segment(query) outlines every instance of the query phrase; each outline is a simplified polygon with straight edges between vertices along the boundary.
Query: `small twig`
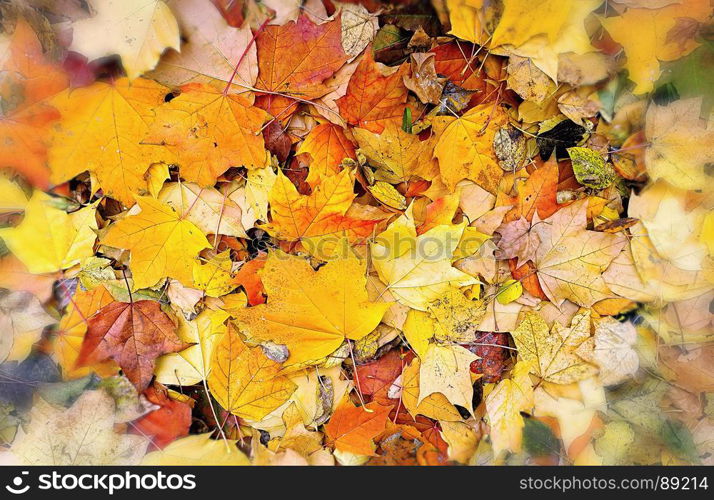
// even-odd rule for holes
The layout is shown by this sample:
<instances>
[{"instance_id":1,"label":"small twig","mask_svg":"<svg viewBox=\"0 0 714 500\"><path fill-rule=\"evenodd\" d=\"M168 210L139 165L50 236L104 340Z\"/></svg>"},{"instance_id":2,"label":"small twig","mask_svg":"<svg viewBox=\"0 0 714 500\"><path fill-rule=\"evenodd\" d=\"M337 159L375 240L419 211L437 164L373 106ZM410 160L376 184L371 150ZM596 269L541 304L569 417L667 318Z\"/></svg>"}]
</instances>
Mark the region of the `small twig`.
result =
<instances>
[{"instance_id":1,"label":"small twig","mask_svg":"<svg viewBox=\"0 0 714 500\"><path fill-rule=\"evenodd\" d=\"M129 296L130 302L130 304L133 304L133 298L131 290L131 288L129 285L125 270L125 268L122 268L123 277L126 285Z\"/></svg>"}]
</instances>

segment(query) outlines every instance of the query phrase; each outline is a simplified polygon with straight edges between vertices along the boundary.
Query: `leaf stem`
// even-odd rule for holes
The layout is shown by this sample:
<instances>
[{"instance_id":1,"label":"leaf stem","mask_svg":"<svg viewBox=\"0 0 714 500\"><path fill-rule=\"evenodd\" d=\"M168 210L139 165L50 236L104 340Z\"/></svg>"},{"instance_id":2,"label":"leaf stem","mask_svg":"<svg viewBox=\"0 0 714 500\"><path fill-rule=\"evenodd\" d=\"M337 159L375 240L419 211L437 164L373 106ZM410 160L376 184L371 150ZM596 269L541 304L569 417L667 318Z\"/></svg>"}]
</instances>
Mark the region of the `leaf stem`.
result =
<instances>
[{"instance_id":1,"label":"leaf stem","mask_svg":"<svg viewBox=\"0 0 714 500\"><path fill-rule=\"evenodd\" d=\"M231 76L226 86L223 91L223 95L227 95L230 87L237 73L239 67L243 61L248 51L256 40L258 36L263 30L271 18L266 19L254 33L251 39L244 50L235 66Z\"/></svg>"}]
</instances>

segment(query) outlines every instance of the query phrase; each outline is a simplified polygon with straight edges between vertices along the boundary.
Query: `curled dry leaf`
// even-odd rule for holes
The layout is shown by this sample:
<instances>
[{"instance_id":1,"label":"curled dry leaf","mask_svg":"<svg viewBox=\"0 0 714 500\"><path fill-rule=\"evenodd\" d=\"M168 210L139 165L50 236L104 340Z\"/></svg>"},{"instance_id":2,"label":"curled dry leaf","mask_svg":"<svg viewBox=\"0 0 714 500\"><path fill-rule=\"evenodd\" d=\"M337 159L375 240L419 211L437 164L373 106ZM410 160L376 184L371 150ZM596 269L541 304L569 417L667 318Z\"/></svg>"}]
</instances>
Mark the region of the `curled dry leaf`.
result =
<instances>
[{"instance_id":1,"label":"curled dry leaf","mask_svg":"<svg viewBox=\"0 0 714 500\"><path fill-rule=\"evenodd\" d=\"M436 56L432 53L419 53L411 55L411 76L404 76L404 83L407 88L415 93L422 103L438 104L447 79L438 76L434 65Z\"/></svg>"},{"instance_id":2,"label":"curled dry leaf","mask_svg":"<svg viewBox=\"0 0 714 500\"><path fill-rule=\"evenodd\" d=\"M340 4L341 27L342 31L341 38L343 50L352 59L359 55L373 40L379 28L378 19L376 15L370 13L364 6L350 3Z\"/></svg>"}]
</instances>

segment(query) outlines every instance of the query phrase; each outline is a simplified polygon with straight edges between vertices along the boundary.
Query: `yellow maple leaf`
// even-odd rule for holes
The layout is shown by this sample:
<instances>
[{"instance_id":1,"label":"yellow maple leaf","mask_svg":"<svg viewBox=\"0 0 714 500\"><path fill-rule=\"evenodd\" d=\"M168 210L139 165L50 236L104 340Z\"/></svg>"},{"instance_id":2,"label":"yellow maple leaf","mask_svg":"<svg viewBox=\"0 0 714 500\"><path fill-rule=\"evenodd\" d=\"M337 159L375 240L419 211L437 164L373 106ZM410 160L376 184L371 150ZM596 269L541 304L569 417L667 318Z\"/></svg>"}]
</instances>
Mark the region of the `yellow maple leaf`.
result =
<instances>
[{"instance_id":1,"label":"yellow maple leaf","mask_svg":"<svg viewBox=\"0 0 714 500\"><path fill-rule=\"evenodd\" d=\"M290 449L305 457L316 451L322 449L323 433L307 429L303 421L300 410L295 402L291 402L282 414L282 419L286 429L285 433L280 439L278 445L278 449Z\"/></svg>"},{"instance_id":2,"label":"yellow maple leaf","mask_svg":"<svg viewBox=\"0 0 714 500\"><path fill-rule=\"evenodd\" d=\"M450 192L454 191L457 183L463 179L469 179L490 192L495 193L503 173L493 151L493 144L495 133L509 121L507 115L499 106L489 103L476 106L459 118L447 117L438 117L434 119L434 125L437 129L438 139L433 153L438 160L442 180Z\"/></svg>"},{"instance_id":3,"label":"yellow maple leaf","mask_svg":"<svg viewBox=\"0 0 714 500\"><path fill-rule=\"evenodd\" d=\"M200 261L194 261L193 274L194 286L205 291L206 296L211 297L219 297L227 294L236 287L231 272L233 263L230 258L230 251L227 250L211 258Z\"/></svg>"},{"instance_id":4,"label":"yellow maple leaf","mask_svg":"<svg viewBox=\"0 0 714 500\"><path fill-rule=\"evenodd\" d=\"M298 149L296 154L309 154L312 159L306 181L310 186L315 187L324 179L338 172L342 160L355 157L354 145L347 139L342 128L330 123L324 123L313 128Z\"/></svg>"},{"instance_id":5,"label":"yellow maple leaf","mask_svg":"<svg viewBox=\"0 0 714 500\"><path fill-rule=\"evenodd\" d=\"M445 421L461 421L462 418L459 412L449 400L441 392L434 392L420 399L420 369L421 363L419 358L415 358L410 364L404 367L401 377L401 401L412 416L422 415L436 420Z\"/></svg>"},{"instance_id":6,"label":"yellow maple leaf","mask_svg":"<svg viewBox=\"0 0 714 500\"><path fill-rule=\"evenodd\" d=\"M14 182L4 175L0 175L0 213L11 212L24 210L27 203L27 197L23 190Z\"/></svg>"},{"instance_id":7,"label":"yellow maple leaf","mask_svg":"<svg viewBox=\"0 0 714 500\"><path fill-rule=\"evenodd\" d=\"M556 320L550 332L546 323L538 314L528 313L525 318L512 333L518 351L519 359L533 363L531 372L540 377L546 381L561 384L569 384L589 377L597 373L597 367L587 362L578 353L578 349L590 346L586 342L590 337L590 310L584 310L574 317L569 328L562 327Z\"/></svg>"},{"instance_id":8,"label":"yellow maple leaf","mask_svg":"<svg viewBox=\"0 0 714 500\"><path fill-rule=\"evenodd\" d=\"M567 23L570 11L576 7L574 2L563 2L559 0L504 0L504 9L497 27L493 34L491 42L493 47L508 44L516 46L522 45L533 37L544 34L550 42L556 41L559 33ZM533 15L537 15L541 22L533 23Z\"/></svg>"},{"instance_id":9,"label":"yellow maple leaf","mask_svg":"<svg viewBox=\"0 0 714 500\"><path fill-rule=\"evenodd\" d=\"M428 313L410 309L407 314L402 330L405 338L411 348L418 356L422 357L426 352L429 346L430 341L434 336L434 329L435 323Z\"/></svg>"},{"instance_id":10,"label":"yellow maple leaf","mask_svg":"<svg viewBox=\"0 0 714 500\"><path fill-rule=\"evenodd\" d=\"M413 176L425 177L431 164L433 141L430 139L423 141L417 135L404 132L401 127L392 122L388 122L381 134L375 134L366 129L356 128L352 130L354 136L360 146L360 150L367 158L372 166L377 167L375 178L394 184L407 181Z\"/></svg>"},{"instance_id":11,"label":"yellow maple leaf","mask_svg":"<svg viewBox=\"0 0 714 500\"><path fill-rule=\"evenodd\" d=\"M193 320L189 321L179 315L179 327L176 333L185 344L193 344L179 352L166 354L157 359L155 373L157 381L164 384L179 385L194 385L206 379L210 373L216 344L220 341L227 330L225 322L229 315L226 311L205 309Z\"/></svg>"},{"instance_id":12,"label":"yellow maple leaf","mask_svg":"<svg viewBox=\"0 0 714 500\"><path fill-rule=\"evenodd\" d=\"M222 310L228 313L231 317L235 317L238 312L242 309L247 306L248 302L247 298L244 292L240 291L239 292L228 294L230 295L225 295L220 298L221 306Z\"/></svg>"},{"instance_id":13,"label":"yellow maple leaf","mask_svg":"<svg viewBox=\"0 0 714 500\"><path fill-rule=\"evenodd\" d=\"M104 245L131 250L130 265L132 273L134 290L155 285L162 279L168 277L175 278L189 287L193 282L193 267L199 252L211 246L202 232L192 223L181 218L173 208L150 197L137 197L138 205L142 210L138 213L127 217L111 225L107 233L101 240Z\"/></svg>"},{"instance_id":14,"label":"yellow maple leaf","mask_svg":"<svg viewBox=\"0 0 714 500\"><path fill-rule=\"evenodd\" d=\"M368 187L369 191L376 200L389 207L399 210L403 210L407 208L406 198L390 183L383 181L377 181L372 185Z\"/></svg>"},{"instance_id":15,"label":"yellow maple leaf","mask_svg":"<svg viewBox=\"0 0 714 500\"><path fill-rule=\"evenodd\" d=\"M25 208L25 217L19 225L13 228L0 228L0 235L11 252L34 274L47 273L66 269L80 262L83 258L92 256L97 227L96 214L96 205L88 206L70 214L52 205L55 199L40 191L36 191Z\"/></svg>"},{"instance_id":16,"label":"yellow maple leaf","mask_svg":"<svg viewBox=\"0 0 714 500\"><path fill-rule=\"evenodd\" d=\"M141 465L164 466L216 465L225 466L250 465L250 461L246 455L237 448L235 440L229 440L211 439L212 431L202 434L192 435L181 438L171 443L165 448L148 453L142 460Z\"/></svg>"},{"instance_id":17,"label":"yellow maple leaf","mask_svg":"<svg viewBox=\"0 0 714 500\"><path fill-rule=\"evenodd\" d=\"M714 122L700 119L702 98L675 101L663 106L652 103L648 109L646 116L645 133L650 145L645 152L645 160L647 171L653 180L663 179L678 188L691 190L712 189L708 170L714 161L714 153L710 145L714 142Z\"/></svg>"},{"instance_id":18,"label":"yellow maple leaf","mask_svg":"<svg viewBox=\"0 0 714 500\"><path fill-rule=\"evenodd\" d=\"M132 193L138 194L148 189L145 174L152 164L162 162L170 163L174 158L165 147L140 143L148 131L148 125L153 115L153 109L163 103L168 89L150 80L138 79L131 82L123 77L112 84L96 82L90 86L63 91L50 102L60 111L62 118L52 130L51 143L48 153L53 183L61 183L86 170L94 172L104 193L129 206L133 203Z\"/></svg>"},{"instance_id":19,"label":"yellow maple leaf","mask_svg":"<svg viewBox=\"0 0 714 500\"><path fill-rule=\"evenodd\" d=\"M644 8L630 8L619 16L603 18L601 22L612 38L623 46L627 58L626 67L629 73L629 77L636 85L632 93L642 94L652 91L660 75L660 61L673 61L687 54L699 46L699 42L695 41L693 37L688 37L682 40L670 35L680 18L689 18L695 21L705 21L710 15L713 9L708 1L696 0L675 4L658 9Z\"/></svg>"},{"instance_id":20,"label":"yellow maple leaf","mask_svg":"<svg viewBox=\"0 0 714 500\"><path fill-rule=\"evenodd\" d=\"M268 221L268 207L270 194L278 176L269 165L268 167L261 169L248 170L244 191L242 191L247 209L244 210L244 217L248 218L252 221L259 220ZM245 223L244 227L249 227Z\"/></svg>"},{"instance_id":21,"label":"yellow maple leaf","mask_svg":"<svg viewBox=\"0 0 714 500\"><path fill-rule=\"evenodd\" d=\"M504 0L504 11L491 39L492 52L503 55L516 55L529 58L537 67L555 81L557 81L560 55L570 53L581 54L593 51L585 24L586 18L601 4L603 0L580 0L572 2L563 2L559 0ZM535 17L542 22L532 22Z\"/></svg>"},{"instance_id":22,"label":"yellow maple leaf","mask_svg":"<svg viewBox=\"0 0 714 500\"><path fill-rule=\"evenodd\" d=\"M474 340L476 328L481 322L486 313L486 306L480 301L474 301L467 299L461 291L455 288L451 288L427 307L428 313L416 310L410 310L403 326L403 332L410 345L419 356L423 357L429 345L429 340L433 338L440 342L466 343Z\"/></svg>"},{"instance_id":23,"label":"yellow maple leaf","mask_svg":"<svg viewBox=\"0 0 714 500\"><path fill-rule=\"evenodd\" d=\"M419 380L420 380L418 405L428 396L436 392L443 394L452 404L461 406L472 413L473 385L471 378L470 364L479 358L467 349L459 345L453 344L443 345L432 342L421 360Z\"/></svg>"},{"instance_id":24,"label":"yellow maple leaf","mask_svg":"<svg viewBox=\"0 0 714 500\"><path fill-rule=\"evenodd\" d=\"M469 300L459 289L451 288L430 304L428 310L435 323L434 328L434 338L440 342L466 343L474 340L476 328L481 322L486 313L486 305L481 301Z\"/></svg>"},{"instance_id":25,"label":"yellow maple leaf","mask_svg":"<svg viewBox=\"0 0 714 500\"><path fill-rule=\"evenodd\" d=\"M441 433L444 440L448 445L448 455L449 459L462 464L468 465L475 452L481 437L477 430L470 425L464 422L456 422L440 421Z\"/></svg>"},{"instance_id":26,"label":"yellow maple leaf","mask_svg":"<svg viewBox=\"0 0 714 500\"><path fill-rule=\"evenodd\" d=\"M162 0L91 0L89 3L95 12L94 16L76 21L72 26L73 32L71 49L86 56L91 60L115 54L119 55L129 78L134 79L155 66L162 52L167 48L179 49L180 43L179 29L177 22L168 6Z\"/></svg>"},{"instance_id":27,"label":"yellow maple leaf","mask_svg":"<svg viewBox=\"0 0 714 500\"><path fill-rule=\"evenodd\" d=\"M495 15L495 9L491 2L480 0L446 0L446 4L449 12L449 18L451 27L450 34L462 39L481 45L486 45L488 41Z\"/></svg>"},{"instance_id":28,"label":"yellow maple leaf","mask_svg":"<svg viewBox=\"0 0 714 500\"><path fill-rule=\"evenodd\" d=\"M264 355L260 347L253 348L246 346L235 327L229 326L228 331L214 349L212 363L212 368L207 380L211 393L226 411L242 418L260 420L286 402L296 387L288 378L279 374L281 366Z\"/></svg>"},{"instance_id":29,"label":"yellow maple leaf","mask_svg":"<svg viewBox=\"0 0 714 500\"><path fill-rule=\"evenodd\" d=\"M155 198L157 198L166 180L170 179L169 165L165 163L158 163L150 166L145 175L147 183L147 191Z\"/></svg>"},{"instance_id":30,"label":"yellow maple leaf","mask_svg":"<svg viewBox=\"0 0 714 500\"><path fill-rule=\"evenodd\" d=\"M359 340L374 330L392 303L373 303L368 300L365 273L366 264L351 254L331 260L316 272L304 258L291 256L279 251L270 254L260 275L269 298L268 303L242 310L236 320L246 328L251 337L286 345L289 352L288 365L317 361L332 353L347 339Z\"/></svg>"},{"instance_id":31,"label":"yellow maple leaf","mask_svg":"<svg viewBox=\"0 0 714 500\"><path fill-rule=\"evenodd\" d=\"M553 99L557 89L555 82L535 65L530 59L513 54L509 58L509 62L507 67L508 75L508 86L521 96L526 101L531 101L535 104L545 104L546 99Z\"/></svg>"},{"instance_id":32,"label":"yellow maple leaf","mask_svg":"<svg viewBox=\"0 0 714 500\"><path fill-rule=\"evenodd\" d=\"M505 450L518 453L521 449L522 431L525 424L520 412L529 410L533 405L533 386L529 374L531 370L531 362L520 359L516 364L509 379L501 380L486 398L485 403L490 429L490 434L492 446L495 454Z\"/></svg>"},{"instance_id":33,"label":"yellow maple leaf","mask_svg":"<svg viewBox=\"0 0 714 500\"><path fill-rule=\"evenodd\" d=\"M458 225L439 225L417 237L413 219L409 210L377 237L371 247L372 262L381 280L397 301L409 307L426 312L429 304L454 287L465 286L478 283L478 280L452 266L452 260L466 226L465 222Z\"/></svg>"}]
</instances>

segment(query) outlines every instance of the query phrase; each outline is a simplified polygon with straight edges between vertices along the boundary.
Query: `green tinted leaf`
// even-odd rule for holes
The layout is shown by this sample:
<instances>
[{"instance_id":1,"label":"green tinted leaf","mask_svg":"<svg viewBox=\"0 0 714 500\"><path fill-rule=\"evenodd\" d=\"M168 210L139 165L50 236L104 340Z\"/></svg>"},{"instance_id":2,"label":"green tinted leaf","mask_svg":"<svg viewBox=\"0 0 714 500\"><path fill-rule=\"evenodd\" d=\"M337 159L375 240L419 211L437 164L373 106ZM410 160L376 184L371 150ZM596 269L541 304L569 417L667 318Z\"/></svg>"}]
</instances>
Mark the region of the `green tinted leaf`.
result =
<instances>
[{"instance_id":1,"label":"green tinted leaf","mask_svg":"<svg viewBox=\"0 0 714 500\"><path fill-rule=\"evenodd\" d=\"M581 185L595 189L603 189L612 184L616 177L616 173L610 164L606 163L599 153L587 148L581 147L572 147L567 150L572 162L572 166L576 179Z\"/></svg>"},{"instance_id":2,"label":"green tinted leaf","mask_svg":"<svg viewBox=\"0 0 714 500\"><path fill-rule=\"evenodd\" d=\"M658 83L662 84L669 81L681 98L698 97L703 97L702 110L702 115L707 117L714 104L714 42L708 41L687 56L667 66L663 72L663 75Z\"/></svg>"},{"instance_id":3,"label":"green tinted leaf","mask_svg":"<svg viewBox=\"0 0 714 500\"><path fill-rule=\"evenodd\" d=\"M412 133L412 118L411 109L408 107L404 109L404 111L402 121L402 129L407 133Z\"/></svg>"},{"instance_id":4,"label":"green tinted leaf","mask_svg":"<svg viewBox=\"0 0 714 500\"><path fill-rule=\"evenodd\" d=\"M670 451L679 457L697 463L699 462L695 443L689 430L679 421L668 420L664 421L660 430L661 439Z\"/></svg>"},{"instance_id":5,"label":"green tinted leaf","mask_svg":"<svg viewBox=\"0 0 714 500\"><path fill-rule=\"evenodd\" d=\"M525 449L530 455L538 457L539 456L550 455L559 453L560 449L559 441L554 435L549 427L543 423L533 418L527 418L525 421L525 426L523 430L523 444Z\"/></svg>"}]
</instances>

